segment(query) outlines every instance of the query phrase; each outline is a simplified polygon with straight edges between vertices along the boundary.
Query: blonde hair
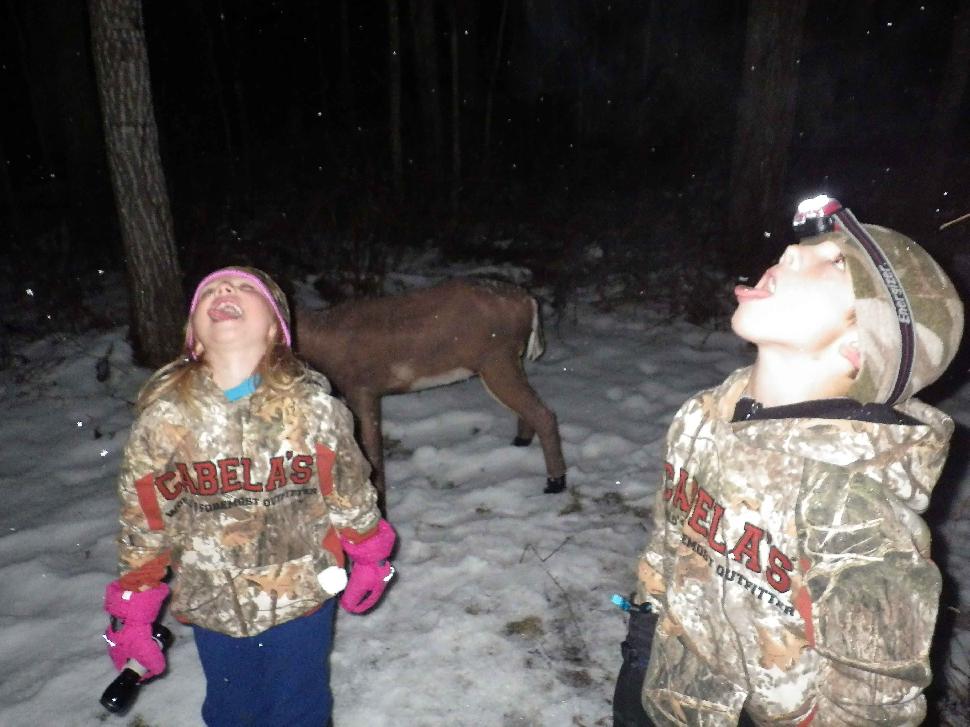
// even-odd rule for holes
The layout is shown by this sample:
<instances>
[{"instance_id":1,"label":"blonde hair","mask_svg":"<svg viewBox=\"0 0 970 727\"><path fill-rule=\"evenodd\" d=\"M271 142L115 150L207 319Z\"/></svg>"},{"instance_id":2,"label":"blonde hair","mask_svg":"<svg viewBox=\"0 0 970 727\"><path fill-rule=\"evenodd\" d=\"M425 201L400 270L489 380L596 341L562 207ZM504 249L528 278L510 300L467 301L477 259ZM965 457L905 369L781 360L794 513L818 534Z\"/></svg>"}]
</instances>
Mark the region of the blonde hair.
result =
<instances>
[{"instance_id":1,"label":"blonde hair","mask_svg":"<svg viewBox=\"0 0 970 727\"><path fill-rule=\"evenodd\" d=\"M194 408L196 403L192 395L192 385L198 375L202 375L206 364L203 353L202 358L194 359L187 355L178 358L167 364L155 372L141 388L136 401L136 409L139 414L169 393L173 393L178 404ZM269 347L257 366L256 372L260 377L260 388L267 387L273 394L284 395L307 377L307 367L284 342L277 341L273 346Z\"/></svg>"}]
</instances>

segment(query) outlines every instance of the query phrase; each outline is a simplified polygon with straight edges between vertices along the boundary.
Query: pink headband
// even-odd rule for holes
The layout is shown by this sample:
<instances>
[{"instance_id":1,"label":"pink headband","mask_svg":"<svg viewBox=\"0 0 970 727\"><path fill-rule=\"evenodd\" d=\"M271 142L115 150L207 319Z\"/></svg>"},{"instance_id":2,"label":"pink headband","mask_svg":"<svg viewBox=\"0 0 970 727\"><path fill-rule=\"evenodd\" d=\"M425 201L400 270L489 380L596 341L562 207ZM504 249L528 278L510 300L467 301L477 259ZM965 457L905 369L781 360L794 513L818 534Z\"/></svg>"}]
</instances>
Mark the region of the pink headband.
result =
<instances>
[{"instance_id":1,"label":"pink headband","mask_svg":"<svg viewBox=\"0 0 970 727\"><path fill-rule=\"evenodd\" d=\"M223 268L208 275L199 283L194 293L190 306L189 314L190 320L197 307L202 290L214 280L225 277L233 276L245 279L253 284L272 309L281 328L287 347L291 347L291 336L288 324L274 297L264 282L257 276L245 271L234 268ZM186 337L186 347L191 354L193 346L193 331L190 323Z\"/></svg>"}]
</instances>

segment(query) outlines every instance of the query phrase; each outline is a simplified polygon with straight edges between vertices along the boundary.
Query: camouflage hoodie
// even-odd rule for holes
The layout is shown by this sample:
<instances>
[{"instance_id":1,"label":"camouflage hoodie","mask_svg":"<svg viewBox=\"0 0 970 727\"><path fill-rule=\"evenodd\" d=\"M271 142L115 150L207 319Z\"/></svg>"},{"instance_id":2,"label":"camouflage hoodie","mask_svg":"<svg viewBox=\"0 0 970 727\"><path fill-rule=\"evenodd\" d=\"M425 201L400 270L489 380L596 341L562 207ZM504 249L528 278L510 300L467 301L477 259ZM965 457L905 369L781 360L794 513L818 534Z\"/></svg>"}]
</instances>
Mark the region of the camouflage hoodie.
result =
<instances>
[{"instance_id":1,"label":"camouflage hoodie","mask_svg":"<svg viewBox=\"0 0 970 727\"><path fill-rule=\"evenodd\" d=\"M180 620L232 636L250 636L314 610L331 596L320 587L316 575L331 565L344 565L337 531L351 536L372 530L379 520L375 492L369 481L369 467L354 441L352 416L344 405L329 395L329 384L313 371L285 397L263 387L238 401L229 401L207 373L192 373L192 406L181 405L169 394L149 406L134 423L124 456L118 487L122 502L119 553L122 576L169 561L175 573L170 611Z\"/></svg>"},{"instance_id":2,"label":"camouflage hoodie","mask_svg":"<svg viewBox=\"0 0 970 727\"><path fill-rule=\"evenodd\" d=\"M945 414L913 398L895 408L917 422L885 424L845 419L787 418L732 421L735 407L748 381L748 368L733 373L722 385L694 396L678 412L668 435L663 485L655 509L655 534L639 561L638 601L650 601L661 614L643 692L645 709L659 725L736 725L742 707L760 724L799 725L919 724L926 710L922 690L930 681L928 654L937 612L941 576L929 556L930 534L921 517L945 459L953 424Z\"/></svg>"}]
</instances>

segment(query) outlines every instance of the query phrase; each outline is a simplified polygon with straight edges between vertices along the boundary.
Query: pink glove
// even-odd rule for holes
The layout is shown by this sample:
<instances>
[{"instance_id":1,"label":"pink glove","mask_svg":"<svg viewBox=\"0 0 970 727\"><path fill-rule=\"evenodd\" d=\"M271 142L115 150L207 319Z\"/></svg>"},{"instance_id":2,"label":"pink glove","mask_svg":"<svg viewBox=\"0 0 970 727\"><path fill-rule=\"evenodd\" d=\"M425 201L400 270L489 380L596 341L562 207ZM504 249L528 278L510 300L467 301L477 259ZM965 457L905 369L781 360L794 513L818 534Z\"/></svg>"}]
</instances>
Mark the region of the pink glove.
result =
<instances>
[{"instance_id":1,"label":"pink glove","mask_svg":"<svg viewBox=\"0 0 970 727\"><path fill-rule=\"evenodd\" d=\"M387 561L396 539L395 532L386 520L382 519L378 522L377 532L359 543L353 543L341 537L342 547L353 562L347 586L340 600L341 607L352 613L362 613L373 607L380 598L394 573L394 567Z\"/></svg>"},{"instance_id":2,"label":"pink glove","mask_svg":"<svg viewBox=\"0 0 970 727\"><path fill-rule=\"evenodd\" d=\"M164 671L166 663L160 644L152 637L153 622L158 615L162 603L169 593L169 588L165 583L141 592L123 590L117 580L108 585L105 592L104 609L112 618L104 637L108 644L109 654L116 668L122 671L130 659L135 661L145 669L142 679L147 679Z\"/></svg>"}]
</instances>

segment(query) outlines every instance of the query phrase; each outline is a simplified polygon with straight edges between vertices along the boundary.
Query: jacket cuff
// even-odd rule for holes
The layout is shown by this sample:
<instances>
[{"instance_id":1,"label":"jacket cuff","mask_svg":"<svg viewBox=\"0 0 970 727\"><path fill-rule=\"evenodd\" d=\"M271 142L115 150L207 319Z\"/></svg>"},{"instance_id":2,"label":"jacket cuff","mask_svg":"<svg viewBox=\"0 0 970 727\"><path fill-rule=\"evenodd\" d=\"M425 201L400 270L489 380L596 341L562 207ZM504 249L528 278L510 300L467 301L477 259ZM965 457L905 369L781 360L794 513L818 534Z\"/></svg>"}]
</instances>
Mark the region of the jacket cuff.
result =
<instances>
[{"instance_id":1,"label":"jacket cuff","mask_svg":"<svg viewBox=\"0 0 970 727\"><path fill-rule=\"evenodd\" d=\"M170 562L170 554L166 552L144 563L140 566L121 576L118 580L119 585L125 590L138 591L158 586L166 575Z\"/></svg>"},{"instance_id":2,"label":"jacket cuff","mask_svg":"<svg viewBox=\"0 0 970 727\"><path fill-rule=\"evenodd\" d=\"M373 527L363 532L350 528L343 528L338 531L340 538L353 544L358 544L368 539L377 534L379 527L379 519Z\"/></svg>"}]
</instances>

